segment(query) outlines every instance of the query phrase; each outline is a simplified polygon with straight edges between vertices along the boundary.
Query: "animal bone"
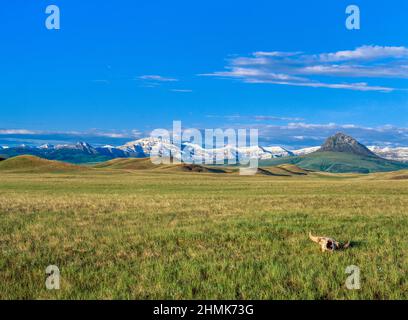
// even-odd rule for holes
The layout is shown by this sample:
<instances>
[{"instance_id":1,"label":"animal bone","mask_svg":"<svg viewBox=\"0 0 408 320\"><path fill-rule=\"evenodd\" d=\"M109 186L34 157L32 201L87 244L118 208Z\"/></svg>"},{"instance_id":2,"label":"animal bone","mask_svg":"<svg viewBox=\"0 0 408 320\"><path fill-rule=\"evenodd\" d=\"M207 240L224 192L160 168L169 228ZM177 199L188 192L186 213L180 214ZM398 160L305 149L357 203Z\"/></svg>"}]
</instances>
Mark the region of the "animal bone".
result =
<instances>
[{"instance_id":1,"label":"animal bone","mask_svg":"<svg viewBox=\"0 0 408 320\"><path fill-rule=\"evenodd\" d=\"M319 244L321 248L322 253L323 252L327 251L332 252L336 250L346 249L350 247L350 241L344 244L341 244L337 241L332 238L327 237L313 236L311 232L309 232L309 238L314 242Z\"/></svg>"}]
</instances>

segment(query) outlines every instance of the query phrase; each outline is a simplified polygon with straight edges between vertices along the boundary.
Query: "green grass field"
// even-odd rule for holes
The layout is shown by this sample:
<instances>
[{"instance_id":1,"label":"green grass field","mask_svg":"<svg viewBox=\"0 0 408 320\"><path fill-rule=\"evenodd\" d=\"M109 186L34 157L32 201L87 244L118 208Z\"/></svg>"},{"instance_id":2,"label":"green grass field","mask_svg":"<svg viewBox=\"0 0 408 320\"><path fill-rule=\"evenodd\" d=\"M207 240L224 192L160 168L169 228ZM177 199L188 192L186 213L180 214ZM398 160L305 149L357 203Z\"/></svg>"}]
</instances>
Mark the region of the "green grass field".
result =
<instances>
[{"instance_id":1,"label":"green grass field","mask_svg":"<svg viewBox=\"0 0 408 320\"><path fill-rule=\"evenodd\" d=\"M231 174L191 173L151 170L126 170L91 169L61 173L20 173L0 172L0 299L7 299L245 299L408 299L408 181L403 174L394 179L392 174L335 176L314 174L305 176L277 177L260 175L251 177ZM317 246L306 237L309 230L316 234L332 236L341 241L352 240L353 246L350 250L322 254ZM45 268L53 263L61 270L61 289L50 291L45 288ZM349 290L344 286L348 275L344 272L348 265L358 265L361 270L361 290Z\"/></svg>"}]
</instances>

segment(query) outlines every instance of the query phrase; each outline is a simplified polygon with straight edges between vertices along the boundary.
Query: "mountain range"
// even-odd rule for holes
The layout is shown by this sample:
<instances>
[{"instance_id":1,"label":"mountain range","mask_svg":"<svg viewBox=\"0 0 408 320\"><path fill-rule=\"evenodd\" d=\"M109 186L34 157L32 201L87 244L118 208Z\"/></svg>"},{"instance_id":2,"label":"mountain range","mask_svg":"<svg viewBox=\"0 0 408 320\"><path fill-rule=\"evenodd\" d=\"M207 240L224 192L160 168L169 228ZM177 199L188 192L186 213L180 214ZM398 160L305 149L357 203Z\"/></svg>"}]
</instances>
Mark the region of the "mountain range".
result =
<instances>
[{"instance_id":1,"label":"mountain range","mask_svg":"<svg viewBox=\"0 0 408 320\"><path fill-rule=\"evenodd\" d=\"M222 148L216 149L206 149L196 144L186 142L182 143L181 148L168 141L150 137L136 140L117 147L108 145L99 147L95 147L85 142L79 142L75 144L64 144L56 145L46 144L39 146L22 145L17 147L0 147L0 157L6 158L21 155L32 155L51 160L57 160L74 163L83 163L100 162L118 158L145 158L150 156L153 148L157 148L159 155L178 158L187 161L202 162L202 159L215 159L217 154L222 154L224 158L229 160L255 157L259 159L262 165L273 165L281 163L291 163L307 169L334 172L365 172L397 170L408 166L408 147L393 148L387 147L383 148L376 146L367 147L359 143L353 138L342 133L338 133L326 140L322 146L318 146L295 150L291 150L278 146L262 146L238 148L234 146L226 145Z\"/></svg>"},{"instance_id":2,"label":"mountain range","mask_svg":"<svg viewBox=\"0 0 408 320\"><path fill-rule=\"evenodd\" d=\"M267 159L287 157L306 154L319 149L315 147L296 150L291 151L279 146L260 147L262 146L239 148L227 145L222 148L216 149L206 149L196 144L186 142L182 143L181 148L173 144L169 141L149 137L129 142L124 145L118 147L107 145L99 147L95 147L85 142L79 142L75 144L64 144L56 145L46 144L38 146L22 145L15 147L0 147L0 156L7 157L22 155L32 155L51 160L58 160L76 163L98 162L116 158L142 158L149 157L154 147L159 149L160 156L172 156L189 161L196 160L200 160L206 157L215 158L216 154L221 153L227 159L236 159L244 157L257 157L260 159Z\"/></svg>"}]
</instances>

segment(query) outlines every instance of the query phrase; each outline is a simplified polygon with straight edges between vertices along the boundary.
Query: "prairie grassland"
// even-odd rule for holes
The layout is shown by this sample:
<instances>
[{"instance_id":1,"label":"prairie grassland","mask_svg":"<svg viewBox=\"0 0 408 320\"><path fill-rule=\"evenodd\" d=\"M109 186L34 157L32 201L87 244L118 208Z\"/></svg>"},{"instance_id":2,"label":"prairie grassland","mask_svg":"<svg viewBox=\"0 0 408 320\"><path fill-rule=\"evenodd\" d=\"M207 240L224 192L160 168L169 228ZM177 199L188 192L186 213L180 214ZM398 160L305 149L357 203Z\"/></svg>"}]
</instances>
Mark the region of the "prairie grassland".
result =
<instances>
[{"instance_id":1,"label":"prairie grassland","mask_svg":"<svg viewBox=\"0 0 408 320\"><path fill-rule=\"evenodd\" d=\"M352 175L348 177L321 176L291 177L243 176L223 174L143 172L92 171L64 174L22 174L0 173L0 299L184 299L404 299L408 299L408 180L383 180L371 176L361 177ZM332 236L342 241L352 240L353 247L345 251L321 254L317 245L306 238L309 230L316 234ZM50 291L45 288L45 268L53 263L61 270L61 289ZM344 286L348 275L344 272L348 265L357 265L361 270L361 290L349 290Z\"/></svg>"}]
</instances>

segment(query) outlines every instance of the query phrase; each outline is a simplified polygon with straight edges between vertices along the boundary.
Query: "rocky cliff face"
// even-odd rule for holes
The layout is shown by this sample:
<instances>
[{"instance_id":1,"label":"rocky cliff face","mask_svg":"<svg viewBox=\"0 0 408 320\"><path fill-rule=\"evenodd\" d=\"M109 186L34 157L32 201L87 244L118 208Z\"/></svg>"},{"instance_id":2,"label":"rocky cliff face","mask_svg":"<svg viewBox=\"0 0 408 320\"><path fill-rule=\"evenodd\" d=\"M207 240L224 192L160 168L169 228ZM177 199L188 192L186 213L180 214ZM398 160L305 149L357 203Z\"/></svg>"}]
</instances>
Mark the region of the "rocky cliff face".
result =
<instances>
[{"instance_id":1,"label":"rocky cliff face","mask_svg":"<svg viewBox=\"0 0 408 320\"><path fill-rule=\"evenodd\" d=\"M373 157L377 157L373 152L353 138L342 133L338 133L333 136L329 137L321 147L319 151L340 152L352 153L357 155Z\"/></svg>"}]
</instances>

